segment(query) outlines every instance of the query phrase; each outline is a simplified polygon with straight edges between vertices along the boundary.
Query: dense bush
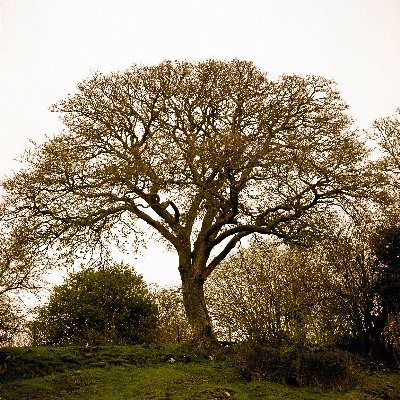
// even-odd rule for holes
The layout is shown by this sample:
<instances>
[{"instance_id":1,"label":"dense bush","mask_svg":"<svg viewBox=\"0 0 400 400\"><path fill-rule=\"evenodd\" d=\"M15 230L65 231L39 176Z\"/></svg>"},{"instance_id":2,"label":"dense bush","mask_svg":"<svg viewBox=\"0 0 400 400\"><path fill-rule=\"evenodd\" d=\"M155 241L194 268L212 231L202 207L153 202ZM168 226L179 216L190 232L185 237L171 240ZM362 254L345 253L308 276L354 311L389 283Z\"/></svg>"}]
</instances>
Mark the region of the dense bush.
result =
<instances>
[{"instance_id":1,"label":"dense bush","mask_svg":"<svg viewBox=\"0 0 400 400\"><path fill-rule=\"evenodd\" d=\"M296 385L311 385L326 389L346 390L353 386L358 377L358 367L353 357L350 353L333 349L299 347L295 344L288 342L284 344L275 345L269 341L259 340L255 342L247 342L240 345L237 350L235 358L236 365L243 377L249 380L268 380Z\"/></svg>"},{"instance_id":2,"label":"dense bush","mask_svg":"<svg viewBox=\"0 0 400 400\"><path fill-rule=\"evenodd\" d=\"M157 333L157 307L141 275L138 275L129 268L123 265L115 265L109 268L99 270L87 269L77 273L70 274L64 284L55 287L48 304L38 310L37 317L32 325L32 334L35 344L52 345L134 344L153 340Z\"/></svg>"}]
</instances>

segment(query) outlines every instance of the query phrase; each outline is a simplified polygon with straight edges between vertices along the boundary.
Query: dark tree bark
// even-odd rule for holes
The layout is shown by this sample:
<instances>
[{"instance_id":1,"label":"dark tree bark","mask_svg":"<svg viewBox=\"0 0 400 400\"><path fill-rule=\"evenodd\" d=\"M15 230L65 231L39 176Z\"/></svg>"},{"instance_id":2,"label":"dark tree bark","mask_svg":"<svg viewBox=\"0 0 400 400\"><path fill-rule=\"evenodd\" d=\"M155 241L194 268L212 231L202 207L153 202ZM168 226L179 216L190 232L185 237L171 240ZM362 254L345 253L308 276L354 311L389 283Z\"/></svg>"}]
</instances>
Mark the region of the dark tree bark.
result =
<instances>
[{"instance_id":1,"label":"dark tree bark","mask_svg":"<svg viewBox=\"0 0 400 400\"><path fill-rule=\"evenodd\" d=\"M212 350L218 347L218 342L214 334L212 325L205 302L204 291L204 279L199 275L195 276L190 276L182 277L182 291L184 304L187 317L192 329L194 341L198 347Z\"/></svg>"}]
</instances>

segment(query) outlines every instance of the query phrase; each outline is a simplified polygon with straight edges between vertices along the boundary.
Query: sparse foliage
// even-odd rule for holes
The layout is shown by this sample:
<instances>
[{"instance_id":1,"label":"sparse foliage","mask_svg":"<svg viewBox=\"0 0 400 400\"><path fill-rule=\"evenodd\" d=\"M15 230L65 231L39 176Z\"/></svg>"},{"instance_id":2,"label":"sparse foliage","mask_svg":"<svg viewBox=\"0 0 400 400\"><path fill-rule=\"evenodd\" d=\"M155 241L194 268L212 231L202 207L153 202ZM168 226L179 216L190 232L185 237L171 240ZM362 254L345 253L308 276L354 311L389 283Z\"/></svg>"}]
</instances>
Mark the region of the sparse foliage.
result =
<instances>
[{"instance_id":1,"label":"sparse foliage","mask_svg":"<svg viewBox=\"0 0 400 400\"><path fill-rule=\"evenodd\" d=\"M330 333L326 333L326 326L333 322L326 315L326 310L333 297L332 272L330 267L323 259L318 248L311 249L292 248L276 241L267 241L257 240L222 263L221 267L212 274L206 288L206 295L212 315L217 324L217 328L221 336L228 340L228 331L234 340L256 340L260 338L276 344L287 341L302 343L302 345L309 343L323 345L330 341Z\"/></svg>"}]
</instances>

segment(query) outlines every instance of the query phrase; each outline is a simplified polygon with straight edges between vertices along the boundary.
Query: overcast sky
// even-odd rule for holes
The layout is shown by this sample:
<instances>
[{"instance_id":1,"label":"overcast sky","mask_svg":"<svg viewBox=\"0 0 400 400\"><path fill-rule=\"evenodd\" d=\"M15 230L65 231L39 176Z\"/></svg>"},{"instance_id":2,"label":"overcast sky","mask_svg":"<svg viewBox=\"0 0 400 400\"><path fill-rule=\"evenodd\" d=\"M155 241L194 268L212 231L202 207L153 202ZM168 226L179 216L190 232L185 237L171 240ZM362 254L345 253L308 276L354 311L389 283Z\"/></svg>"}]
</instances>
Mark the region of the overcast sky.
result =
<instances>
[{"instance_id":1,"label":"overcast sky","mask_svg":"<svg viewBox=\"0 0 400 400\"><path fill-rule=\"evenodd\" d=\"M1 25L0 52L0 176L6 175L19 166L12 160L29 145L29 138L40 142L46 134L52 135L61 128L56 116L48 111L48 107L74 90L76 83L98 70L104 72L127 68L134 63L156 64L165 59L201 60L208 58L229 59L236 58L250 60L275 77L283 73L318 74L336 80L343 96L350 106L350 111L361 128L368 128L375 118L392 114L400 104L400 0L0 0ZM164 252L162 247L152 247L152 252L132 262L148 281L164 284L178 281L175 256Z\"/></svg>"}]
</instances>

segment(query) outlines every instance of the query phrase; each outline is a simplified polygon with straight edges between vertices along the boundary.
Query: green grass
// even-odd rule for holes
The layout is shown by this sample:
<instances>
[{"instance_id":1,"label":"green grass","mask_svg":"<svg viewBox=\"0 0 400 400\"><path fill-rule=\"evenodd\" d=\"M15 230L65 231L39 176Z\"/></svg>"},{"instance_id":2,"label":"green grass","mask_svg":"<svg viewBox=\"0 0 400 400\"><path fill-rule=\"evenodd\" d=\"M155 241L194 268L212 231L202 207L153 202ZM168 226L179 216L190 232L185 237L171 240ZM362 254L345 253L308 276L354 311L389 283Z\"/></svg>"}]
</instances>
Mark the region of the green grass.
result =
<instances>
[{"instance_id":1,"label":"green grass","mask_svg":"<svg viewBox=\"0 0 400 400\"><path fill-rule=\"evenodd\" d=\"M58 399L71 400L117 400L142 399L173 400L238 399L242 400L275 399L297 399L301 400L326 399L368 400L379 399L393 400L400 399L400 373L396 372L365 375L351 391L343 392L325 391L311 387L297 388L270 382L246 382L240 378L235 369L226 359L211 360L203 354L196 354L190 346L157 346L121 346L90 348L73 347L65 348L16 348L0 350L0 360L7 358L8 368L0 377L0 400L54 400ZM174 363L167 362L172 358L176 359Z\"/></svg>"}]
</instances>

